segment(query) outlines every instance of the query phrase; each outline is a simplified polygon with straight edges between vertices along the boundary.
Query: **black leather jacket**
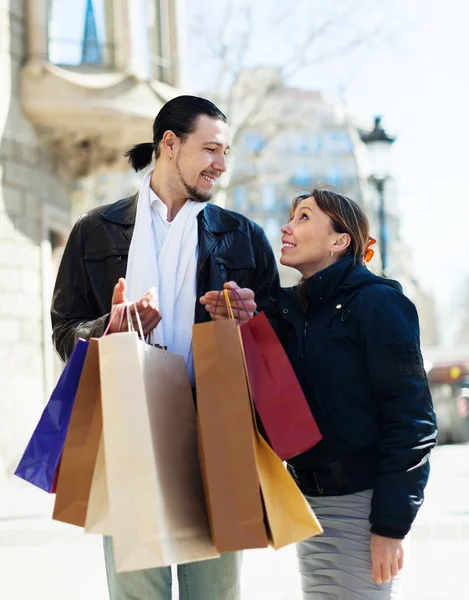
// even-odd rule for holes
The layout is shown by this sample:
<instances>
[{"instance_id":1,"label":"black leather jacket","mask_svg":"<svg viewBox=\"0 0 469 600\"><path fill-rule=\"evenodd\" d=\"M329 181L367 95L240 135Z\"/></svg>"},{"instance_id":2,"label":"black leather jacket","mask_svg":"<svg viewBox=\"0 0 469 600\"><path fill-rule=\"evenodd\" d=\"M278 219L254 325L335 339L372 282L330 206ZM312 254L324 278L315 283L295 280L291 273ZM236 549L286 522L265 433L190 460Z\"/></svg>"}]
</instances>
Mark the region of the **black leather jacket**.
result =
<instances>
[{"instance_id":1,"label":"black leather jacket","mask_svg":"<svg viewBox=\"0 0 469 600\"><path fill-rule=\"evenodd\" d=\"M95 209L79 218L72 230L61 262L54 291L51 314L53 330L53 341L57 351L64 361L69 357L78 339L102 336L108 320L114 286L120 277L125 277L128 253L135 221L137 199L138 195ZM262 228L244 216L222 209L214 204L208 204L198 216L199 251L197 273L197 299L209 290L221 290L225 282L234 280L242 287L247 287L255 291L257 300L272 295L279 284L277 267L272 249ZM205 308L197 300L195 308L195 323L211 320Z\"/></svg>"}]
</instances>

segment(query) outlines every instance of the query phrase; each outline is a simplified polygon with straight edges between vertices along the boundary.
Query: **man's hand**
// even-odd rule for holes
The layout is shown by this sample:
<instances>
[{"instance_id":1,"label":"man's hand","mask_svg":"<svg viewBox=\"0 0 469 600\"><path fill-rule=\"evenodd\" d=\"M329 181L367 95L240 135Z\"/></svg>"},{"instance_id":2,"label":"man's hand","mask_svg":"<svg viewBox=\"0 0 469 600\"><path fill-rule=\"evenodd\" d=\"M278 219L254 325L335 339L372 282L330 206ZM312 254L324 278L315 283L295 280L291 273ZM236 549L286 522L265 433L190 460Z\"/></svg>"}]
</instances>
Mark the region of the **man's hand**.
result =
<instances>
[{"instance_id":1,"label":"man's hand","mask_svg":"<svg viewBox=\"0 0 469 600\"><path fill-rule=\"evenodd\" d=\"M229 295L234 315L240 322L246 322L252 318L257 306L255 300L255 295L253 291L248 288L240 288L236 282L229 282L224 284L224 288L230 290ZM200 302L204 305L214 321L226 319L229 317L228 312L223 293L216 291L210 291L200 298Z\"/></svg>"},{"instance_id":2,"label":"man's hand","mask_svg":"<svg viewBox=\"0 0 469 600\"><path fill-rule=\"evenodd\" d=\"M389 538L381 536L375 534L371 534L370 544L372 560L373 574L374 581L378 584L387 583L393 578L397 576L399 572L403 567L404 554L402 540Z\"/></svg>"},{"instance_id":3,"label":"man's hand","mask_svg":"<svg viewBox=\"0 0 469 600\"><path fill-rule=\"evenodd\" d=\"M161 320L161 315L157 307L157 296L155 288L151 288L144 296L130 308L134 329L138 331L138 323L135 314L136 309L141 321L144 336L147 336L158 324ZM126 279L120 278L114 289L112 300L112 305L111 314L114 314L109 331L111 333L115 333L120 331L125 332L129 330L127 319L127 312L124 307L129 303L126 297Z\"/></svg>"}]
</instances>

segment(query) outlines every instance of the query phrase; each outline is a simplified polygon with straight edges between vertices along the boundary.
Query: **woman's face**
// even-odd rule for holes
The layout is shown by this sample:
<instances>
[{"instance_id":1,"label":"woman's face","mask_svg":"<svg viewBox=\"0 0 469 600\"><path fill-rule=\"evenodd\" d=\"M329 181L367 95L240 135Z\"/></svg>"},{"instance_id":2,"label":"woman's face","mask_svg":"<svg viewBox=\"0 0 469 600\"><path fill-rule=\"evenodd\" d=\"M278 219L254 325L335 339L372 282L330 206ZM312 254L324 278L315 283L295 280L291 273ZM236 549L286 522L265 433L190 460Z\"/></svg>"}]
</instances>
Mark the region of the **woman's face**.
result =
<instances>
[{"instance_id":1,"label":"woman's face","mask_svg":"<svg viewBox=\"0 0 469 600\"><path fill-rule=\"evenodd\" d=\"M344 235L334 231L330 217L321 211L316 204L314 197L309 197L299 203L294 212L292 220L288 224L281 228L282 236L281 264L297 269L306 278L334 263L339 259L343 249L336 244Z\"/></svg>"}]
</instances>

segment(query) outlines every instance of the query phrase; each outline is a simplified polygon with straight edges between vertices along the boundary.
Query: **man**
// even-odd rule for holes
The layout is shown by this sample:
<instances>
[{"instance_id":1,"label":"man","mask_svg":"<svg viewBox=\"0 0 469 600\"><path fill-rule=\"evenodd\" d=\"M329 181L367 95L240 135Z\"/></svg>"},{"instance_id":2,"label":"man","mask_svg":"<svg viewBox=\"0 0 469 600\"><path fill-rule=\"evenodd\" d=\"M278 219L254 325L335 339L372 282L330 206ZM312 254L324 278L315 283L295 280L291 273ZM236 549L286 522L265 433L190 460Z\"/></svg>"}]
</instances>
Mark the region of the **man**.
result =
<instances>
[{"instance_id":1,"label":"man","mask_svg":"<svg viewBox=\"0 0 469 600\"><path fill-rule=\"evenodd\" d=\"M184 356L193 386L192 324L210 320L210 309L198 300L208 292L236 286L244 300L249 314L256 310L252 290L258 298L269 295L278 283L278 274L272 250L262 229L245 217L209 204L215 182L226 169L226 155L229 150L227 120L223 113L208 100L191 96L179 96L164 105L154 122L152 144L138 144L126 154L137 172L155 160L154 169L146 175L137 195L91 211L80 218L72 230L59 270L52 305L53 339L57 350L65 361L69 357L78 338L100 337L109 322L111 309L128 301L135 302L145 336L154 331L157 342ZM240 555L226 554L218 559L178 566L180 598L184 600L237 600L240 596L239 587ZM171 568L163 568L116 574L110 539L104 541L110 600L171 600ZM110 332L127 331L127 323L117 315L111 322ZM250 316L241 309L240 317L245 320Z\"/></svg>"}]
</instances>

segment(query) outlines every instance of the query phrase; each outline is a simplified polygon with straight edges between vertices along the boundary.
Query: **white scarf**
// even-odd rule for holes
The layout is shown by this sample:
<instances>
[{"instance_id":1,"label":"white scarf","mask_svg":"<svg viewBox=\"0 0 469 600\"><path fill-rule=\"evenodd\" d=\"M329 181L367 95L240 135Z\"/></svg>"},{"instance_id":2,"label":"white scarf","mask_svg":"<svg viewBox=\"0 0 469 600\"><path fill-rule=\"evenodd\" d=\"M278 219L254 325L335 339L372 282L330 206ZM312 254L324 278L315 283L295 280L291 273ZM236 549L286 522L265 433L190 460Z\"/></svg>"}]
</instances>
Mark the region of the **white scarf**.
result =
<instances>
[{"instance_id":1,"label":"white scarf","mask_svg":"<svg viewBox=\"0 0 469 600\"><path fill-rule=\"evenodd\" d=\"M184 356L188 373L192 384L194 380L192 352L192 330L196 301L196 276L198 235L197 216L205 208L206 203L187 200L174 219L158 256L155 249L153 232L150 193L151 169L145 176L139 190L135 225L130 247L126 274L128 299L132 302L139 300L152 286L156 287L162 320L158 326L156 332L161 344L167 346L168 351Z\"/></svg>"}]
</instances>

